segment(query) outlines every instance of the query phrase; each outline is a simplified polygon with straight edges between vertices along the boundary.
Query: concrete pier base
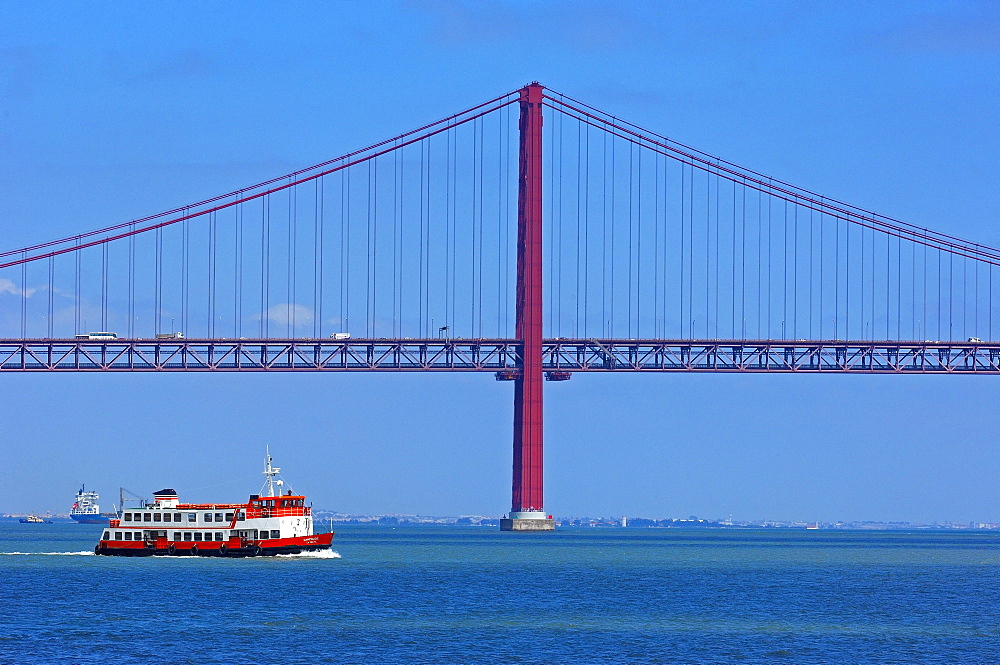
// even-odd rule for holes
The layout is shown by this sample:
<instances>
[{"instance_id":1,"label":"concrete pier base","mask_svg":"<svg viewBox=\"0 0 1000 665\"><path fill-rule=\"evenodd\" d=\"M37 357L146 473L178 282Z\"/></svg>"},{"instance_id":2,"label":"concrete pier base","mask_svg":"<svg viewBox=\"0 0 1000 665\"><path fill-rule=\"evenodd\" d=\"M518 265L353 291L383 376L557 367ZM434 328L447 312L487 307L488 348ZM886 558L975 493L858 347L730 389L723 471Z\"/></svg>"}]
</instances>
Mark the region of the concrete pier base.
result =
<instances>
[{"instance_id":1,"label":"concrete pier base","mask_svg":"<svg viewBox=\"0 0 1000 665\"><path fill-rule=\"evenodd\" d=\"M508 518L502 518L500 521L500 531L523 531L527 532L550 531L555 531L555 523L551 516L547 516L544 512L538 511L512 512Z\"/></svg>"}]
</instances>

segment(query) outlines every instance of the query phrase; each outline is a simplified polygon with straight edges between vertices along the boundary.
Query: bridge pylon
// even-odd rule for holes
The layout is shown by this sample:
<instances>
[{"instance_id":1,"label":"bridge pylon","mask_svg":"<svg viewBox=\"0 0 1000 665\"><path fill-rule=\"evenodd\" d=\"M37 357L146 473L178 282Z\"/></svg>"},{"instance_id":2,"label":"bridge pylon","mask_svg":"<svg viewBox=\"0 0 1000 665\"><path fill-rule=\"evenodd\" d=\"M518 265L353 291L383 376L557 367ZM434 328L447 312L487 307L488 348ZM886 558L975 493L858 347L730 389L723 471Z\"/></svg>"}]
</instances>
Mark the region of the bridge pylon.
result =
<instances>
[{"instance_id":1,"label":"bridge pylon","mask_svg":"<svg viewBox=\"0 0 1000 665\"><path fill-rule=\"evenodd\" d=\"M515 336L522 344L521 373L515 381L514 392L513 471L511 514L500 522L501 531L546 531L554 529L554 522L543 509L543 391L542 320L542 119L543 87L534 81L520 91L517 251L516 318Z\"/></svg>"}]
</instances>

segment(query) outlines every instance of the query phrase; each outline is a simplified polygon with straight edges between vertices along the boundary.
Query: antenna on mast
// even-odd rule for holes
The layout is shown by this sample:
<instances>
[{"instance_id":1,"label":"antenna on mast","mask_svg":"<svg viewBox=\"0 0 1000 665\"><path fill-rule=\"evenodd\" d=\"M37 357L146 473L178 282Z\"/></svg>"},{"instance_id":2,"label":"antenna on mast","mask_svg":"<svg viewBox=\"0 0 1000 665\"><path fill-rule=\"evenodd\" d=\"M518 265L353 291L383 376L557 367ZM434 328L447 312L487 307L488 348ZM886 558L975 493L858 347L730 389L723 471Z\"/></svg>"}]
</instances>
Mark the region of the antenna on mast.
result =
<instances>
[{"instance_id":1,"label":"antenna on mast","mask_svg":"<svg viewBox=\"0 0 1000 665\"><path fill-rule=\"evenodd\" d=\"M280 468L272 467L272 459L269 453L269 446L266 446L265 468L263 472L265 476L265 482L260 495L272 497L279 495L280 489L276 494L275 485L279 488L284 485L284 480L274 478L280 473Z\"/></svg>"}]
</instances>

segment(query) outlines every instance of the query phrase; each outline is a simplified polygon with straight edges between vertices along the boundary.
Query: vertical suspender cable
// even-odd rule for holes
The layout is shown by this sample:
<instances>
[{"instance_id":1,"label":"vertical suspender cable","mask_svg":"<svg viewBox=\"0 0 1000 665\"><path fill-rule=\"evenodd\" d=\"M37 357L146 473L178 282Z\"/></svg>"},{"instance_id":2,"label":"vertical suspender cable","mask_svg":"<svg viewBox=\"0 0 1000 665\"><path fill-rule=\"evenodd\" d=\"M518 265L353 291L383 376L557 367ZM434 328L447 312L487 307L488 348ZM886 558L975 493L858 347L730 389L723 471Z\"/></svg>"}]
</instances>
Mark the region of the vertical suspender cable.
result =
<instances>
[{"instance_id":1,"label":"vertical suspender cable","mask_svg":"<svg viewBox=\"0 0 1000 665\"><path fill-rule=\"evenodd\" d=\"M757 308L756 319L757 333L756 335L759 340L762 336L761 319L762 304L763 300L761 271L763 263L762 246L762 199L763 193L758 189L757 194L757 288Z\"/></svg>"},{"instance_id":2,"label":"vertical suspender cable","mask_svg":"<svg viewBox=\"0 0 1000 665\"><path fill-rule=\"evenodd\" d=\"M680 286L679 293L679 301L680 305L679 318L679 322L680 328L678 336L682 338L685 330L684 321L685 268L684 261L686 214L685 196L686 188L686 171L684 162L680 162L681 176L680 205L680 222L679 265L680 269L679 282Z\"/></svg>"},{"instance_id":3,"label":"vertical suspender cable","mask_svg":"<svg viewBox=\"0 0 1000 665\"><path fill-rule=\"evenodd\" d=\"M215 337L215 299L216 277L216 229L217 213L213 211L209 216L209 248L208 289L208 337Z\"/></svg>"},{"instance_id":4,"label":"vertical suspender cable","mask_svg":"<svg viewBox=\"0 0 1000 665\"><path fill-rule=\"evenodd\" d=\"M844 329L845 333L845 339L851 339L850 320L851 309L850 306L850 287L852 275L850 256L850 243L852 227L849 218L845 227L845 298L844 319L845 325Z\"/></svg>"},{"instance_id":5,"label":"vertical suspender cable","mask_svg":"<svg viewBox=\"0 0 1000 665\"><path fill-rule=\"evenodd\" d=\"M875 340L877 336L876 334L878 307L876 300L877 294L877 280L879 276L879 271L877 265L878 255L878 232L872 228L871 248L870 297L870 329L871 333L870 340Z\"/></svg>"},{"instance_id":6,"label":"vertical suspender cable","mask_svg":"<svg viewBox=\"0 0 1000 665\"><path fill-rule=\"evenodd\" d=\"M635 328L637 337L641 337L641 291L642 277L641 273L642 257L642 163L641 163L642 151L641 144L636 153L636 172L637 176L636 203L636 296L636 324Z\"/></svg>"},{"instance_id":7,"label":"vertical suspender cable","mask_svg":"<svg viewBox=\"0 0 1000 665\"><path fill-rule=\"evenodd\" d=\"M771 306L772 292L772 238L773 222L772 218L773 204L773 196L769 195L768 200L767 248L767 313L766 330L767 338L771 340L772 310Z\"/></svg>"},{"instance_id":8,"label":"vertical suspender cable","mask_svg":"<svg viewBox=\"0 0 1000 665\"><path fill-rule=\"evenodd\" d=\"M688 181L689 191L688 214L688 223L689 237L688 248L689 252L688 259L688 315L689 337L694 339L694 264L695 242L695 170L693 162L691 165Z\"/></svg>"},{"instance_id":9,"label":"vertical suspender cable","mask_svg":"<svg viewBox=\"0 0 1000 665\"><path fill-rule=\"evenodd\" d=\"M608 320L607 311L607 244L608 227L607 210L608 201L607 196L607 172L608 168L607 155L608 132L602 132L602 192L601 207L602 211L601 230L602 235L601 242L601 279L602 293L601 326L602 336L611 337L605 326Z\"/></svg>"},{"instance_id":10,"label":"vertical suspender cable","mask_svg":"<svg viewBox=\"0 0 1000 665\"><path fill-rule=\"evenodd\" d=\"M449 327L451 295L450 291L453 269L451 262L451 183L453 130L449 130L446 134L446 162L445 185L445 213L444 217L445 225L445 275L444 304L445 312L444 329Z\"/></svg>"},{"instance_id":11,"label":"vertical suspender cable","mask_svg":"<svg viewBox=\"0 0 1000 665\"><path fill-rule=\"evenodd\" d=\"M342 184L341 245L342 256L341 265L341 278L343 285L343 296L341 300L342 315L341 320L342 329L349 332L350 305L351 290L350 286L351 266L350 253L351 245L350 234L351 226L350 222L351 214L351 169L344 169L343 173Z\"/></svg>"},{"instance_id":12,"label":"vertical suspender cable","mask_svg":"<svg viewBox=\"0 0 1000 665\"><path fill-rule=\"evenodd\" d=\"M478 119L473 123L474 132L473 139L478 142L478 164L474 165L478 168L478 184L474 183L474 188L478 187L478 234L476 242L478 242L478 275L477 279L478 289L476 300L477 320L478 330L473 334L477 337L483 337L483 261L484 247L483 243L484 223L484 193L483 182L486 163L483 150L483 137L485 129L485 119ZM478 139L476 129L478 123Z\"/></svg>"},{"instance_id":13,"label":"vertical suspender cable","mask_svg":"<svg viewBox=\"0 0 1000 665\"><path fill-rule=\"evenodd\" d=\"M263 337L269 338L270 334L269 330L270 316L269 302L270 296L270 208L271 198L269 194L264 197L264 206L263 223L262 227L264 240L262 249L263 265Z\"/></svg>"},{"instance_id":14,"label":"vertical suspender cable","mask_svg":"<svg viewBox=\"0 0 1000 665\"><path fill-rule=\"evenodd\" d=\"M404 195L405 187L405 182L403 179L406 174L404 167L406 164L405 156L401 147L395 151L399 153L399 298L398 302L399 312L399 325L397 329L398 336L402 336L403 332L403 303L406 302L403 296L403 269L405 265L403 259L404 255L403 251L406 246L403 241L403 233L406 227L403 221L403 215L405 211L404 206L406 199ZM395 299L395 292L393 296Z\"/></svg>"},{"instance_id":15,"label":"vertical suspender cable","mask_svg":"<svg viewBox=\"0 0 1000 665\"><path fill-rule=\"evenodd\" d=\"M787 339L786 324L788 318L788 258L789 254L788 249L788 200L783 200L783 254L782 261L783 283L783 301L781 331L782 339Z\"/></svg>"},{"instance_id":16,"label":"vertical suspender cable","mask_svg":"<svg viewBox=\"0 0 1000 665\"><path fill-rule=\"evenodd\" d=\"M660 292L659 286L660 272L659 264L660 250L660 226L659 185L660 179L659 156L654 152L654 167L653 190L654 206L653 213L654 225L653 254L654 258L653 275L653 304L654 338L662 338L659 322Z\"/></svg>"},{"instance_id":17,"label":"vertical suspender cable","mask_svg":"<svg viewBox=\"0 0 1000 665\"><path fill-rule=\"evenodd\" d=\"M615 193L617 190L615 183L616 179L615 174L615 142L613 135L611 141L611 228L609 236L611 244L608 254L611 260L611 271L609 275L610 285L608 289L610 293L610 304L608 308L608 337L615 337L615 302L616 298L615 289L615 219L616 215L615 202Z\"/></svg>"},{"instance_id":18,"label":"vertical suspender cable","mask_svg":"<svg viewBox=\"0 0 1000 665\"><path fill-rule=\"evenodd\" d=\"M583 124L578 118L577 127L577 138L576 142L577 154L576 178L576 277L575 298L574 337L579 339L581 333L580 304L582 292L581 287L581 252L582 230L581 225L582 221L581 210L583 196L581 189L582 167L582 128Z\"/></svg>"},{"instance_id":19,"label":"vertical suspender cable","mask_svg":"<svg viewBox=\"0 0 1000 665\"><path fill-rule=\"evenodd\" d=\"M318 248L314 248L314 313L314 328L313 337L317 338L322 336L324 284L324 241L325 219L325 182L324 177L320 177L317 181L316 187L318 196L318 200L314 206L319 209L315 212L316 226L315 235Z\"/></svg>"},{"instance_id":20,"label":"vertical suspender cable","mask_svg":"<svg viewBox=\"0 0 1000 665\"><path fill-rule=\"evenodd\" d=\"M633 188L635 180L633 173L633 153L634 143L629 141L629 168L628 205L628 253L627 276L627 292L628 296L627 303L627 337L633 338L633 256L634 251L633 222L634 218L633 209L633 201L634 197Z\"/></svg>"},{"instance_id":21,"label":"vertical suspender cable","mask_svg":"<svg viewBox=\"0 0 1000 665\"><path fill-rule=\"evenodd\" d=\"M798 294L797 286L798 278L798 258L799 254L798 245L798 215L799 207L797 199L793 203L793 241L792 245L793 261L792 279L793 283L792 294L793 298L792 305L792 316L791 337L798 338L799 334L797 326L797 316Z\"/></svg>"},{"instance_id":22,"label":"vertical suspender cable","mask_svg":"<svg viewBox=\"0 0 1000 665\"><path fill-rule=\"evenodd\" d=\"M660 309L662 320L659 336L662 340L672 336L668 333L668 322L670 318L671 304L669 283L670 279L670 246L668 239L670 232L670 171L669 167L670 161L668 157L663 156L662 176L657 180L662 187L662 215L661 219L663 230L660 242L660 250L662 258L662 287L660 301Z\"/></svg>"},{"instance_id":23,"label":"vertical suspender cable","mask_svg":"<svg viewBox=\"0 0 1000 665\"><path fill-rule=\"evenodd\" d=\"M736 295L736 264L737 228L737 183L733 179L732 186L732 214L731 218L732 228L731 263L731 289L730 293L731 301L731 338L737 338L736 304L737 300Z\"/></svg>"},{"instance_id":24,"label":"vertical suspender cable","mask_svg":"<svg viewBox=\"0 0 1000 665\"><path fill-rule=\"evenodd\" d=\"M244 209L243 204L237 204L235 212L235 246L234 281L234 335L238 340L242 335L242 315L243 265L243 223Z\"/></svg>"},{"instance_id":25,"label":"vertical suspender cable","mask_svg":"<svg viewBox=\"0 0 1000 665\"><path fill-rule=\"evenodd\" d=\"M109 272L109 247L107 241L101 244L102 252L102 267L101 290L101 330L108 330L108 294ZM22 305L26 304L26 298L22 298ZM22 320L22 337L23 337L24 320ZM24 307L22 307L22 319L24 318ZM22 269L26 268L26 264L22 264Z\"/></svg>"},{"instance_id":26,"label":"vertical suspender cable","mask_svg":"<svg viewBox=\"0 0 1000 665\"><path fill-rule=\"evenodd\" d=\"M27 255L26 251L21 251L21 257L20 272L21 272L19 293L20 307L20 339L26 339L26 321L27 315L26 311L27 303L27 264L25 260ZM105 242L102 246L104 254L104 272L102 278L102 330L106 330L106 298L107 272L106 268L107 264L107 245Z\"/></svg>"},{"instance_id":27,"label":"vertical suspender cable","mask_svg":"<svg viewBox=\"0 0 1000 665\"><path fill-rule=\"evenodd\" d=\"M135 305L134 301L135 295L135 235L129 235L129 251L128 306L128 314L129 322L127 327L128 331L128 336L131 338L135 336ZM134 224L130 224L129 228L129 232L134 234Z\"/></svg>"},{"instance_id":28,"label":"vertical suspender cable","mask_svg":"<svg viewBox=\"0 0 1000 665\"><path fill-rule=\"evenodd\" d=\"M504 131L504 107L498 111L497 172L497 272L497 317L496 338L504 337L502 324L505 307L503 296L503 249L504 244L503 229L504 193L503 183L504 149L503 139Z\"/></svg>"},{"instance_id":29,"label":"vertical suspender cable","mask_svg":"<svg viewBox=\"0 0 1000 665\"><path fill-rule=\"evenodd\" d=\"M710 170L706 168L705 173L706 177L705 218L705 305L705 338L710 337L711 309L712 298L711 297L711 273L712 213L712 200L711 196L712 182L712 174Z\"/></svg>"},{"instance_id":30,"label":"vertical suspender cable","mask_svg":"<svg viewBox=\"0 0 1000 665\"><path fill-rule=\"evenodd\" d=\"M54 256L48 257L48 288L47 293L48 299L47 326L47 338L52 340L53 336L54 295L53 287L54 283ZM132 336L131 329L129 335Z\"/></svg>"},{"instance_id":31,"label":"vertical suspender cable","mask_svg":"<svg viewBox=\"0 0 1000 665\"><path fill-rule=\"evenodd\" d=\"M297 318L297 291L296 287L297 235L297 187L289 187L288 231L289 241L287 250L288 254L288 283L285 288L288 294L286 321L286 328L289 338L296 336Z\"/></svg>"},{"instance_id":32,"label":"vertical suspender cable","mask_svg":"<svg viewBox=\"0 0 1000 665\"><path fill-rule=\"evenodd\" d=\"M398 337L397 300L397 283L398 275L397 271L398 255L402 248L397 245L397 235L399 224L398 214L400 202L399 193L399 173L400 149L393 150L393 186L392 241L392 298L391 302L392 310L392 337Z\"/></svg>"},{"instance_id":33,"label":"vertical suspender cable","mask_svg":"<svg viewBox=\"0 0 1000 665\"><path fill-rule=\"evenodd\" d=\"M186 219L181 224L182 243L181 264L181 318L182 330L187 334L189 329L188 322L189 286L189 224L190 220Z\"/></svg>"},{"instance_id":34,"label":"vertical suspender cable","mask_svg":"<svg viewBox=\"0 0 1000 665\"><path fill-rule=\"evenodd\" d=\"M469 305L470 309L470 333L472 337L476 337L476 308L477 276L476 268L477 262L477 220L478 198L477 185L478 181L477 174L477 169L480 165L478 152L477 129L478 119L473 119L471 133L471 145L472 155L470 189L471 200L470 221L470 279L471 285Z\"/></svg>"}]
</instances>

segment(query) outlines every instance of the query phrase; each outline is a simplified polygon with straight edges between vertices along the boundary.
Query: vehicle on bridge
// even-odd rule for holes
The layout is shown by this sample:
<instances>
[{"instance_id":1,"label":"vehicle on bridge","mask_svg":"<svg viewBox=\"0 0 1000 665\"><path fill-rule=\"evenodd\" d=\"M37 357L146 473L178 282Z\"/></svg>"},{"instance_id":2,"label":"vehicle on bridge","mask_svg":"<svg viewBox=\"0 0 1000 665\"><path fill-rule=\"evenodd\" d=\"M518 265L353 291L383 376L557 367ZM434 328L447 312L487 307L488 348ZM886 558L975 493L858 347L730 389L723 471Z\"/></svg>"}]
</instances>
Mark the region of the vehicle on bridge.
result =
<instances>
[{"instance_id":1,"label":"vehicle on bridge","mask_svg":"<svg viewBox=\"0 0 1000 665\"><path fill-rule=\"evenodd\" d=\"M117 334L113 332L90 332L88 333L76 334L75 339L79 340L102 341L114 340L118 338Z\"/></svg>"},{"instance_id":2,"label":"vehicle on bridge","mask_svg":"<svg viewBox=\"0 0 1000 665\"><path fill-rule=\"evenodd\" d=\"M306 496L279 492L285 481L275 478L281 469L271 466L271 456L266 456L264 492L251 495L246 503L181 504L174 489L163 489L154 493L154 501L137 508L123 510L120 519L112 519L94 550L97 555L140 556L208 556L241 557L291 554L328 549L332 542L333 532L317 534L313 531L312 507L306 504Z\"/></svg>"}]
</instances>

